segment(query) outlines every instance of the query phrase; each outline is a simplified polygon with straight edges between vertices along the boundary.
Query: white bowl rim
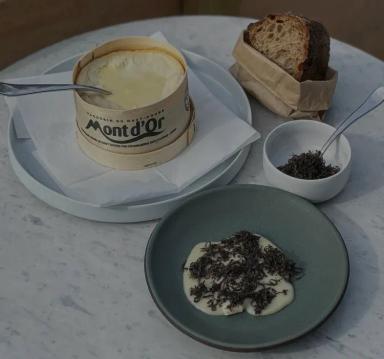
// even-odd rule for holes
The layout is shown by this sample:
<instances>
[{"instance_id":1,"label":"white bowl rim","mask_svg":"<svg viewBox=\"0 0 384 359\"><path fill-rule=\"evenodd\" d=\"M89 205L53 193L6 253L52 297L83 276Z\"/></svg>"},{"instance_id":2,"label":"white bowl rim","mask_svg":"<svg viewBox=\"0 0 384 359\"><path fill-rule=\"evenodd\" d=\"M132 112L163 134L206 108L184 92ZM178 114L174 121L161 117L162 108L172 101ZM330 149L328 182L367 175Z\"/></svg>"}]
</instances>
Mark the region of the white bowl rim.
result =
<instances>
[{"instance_id":1,"label":"white bowl rim","mask_svg":"<svg viewBox=\"0 0 384 359\"><path fill-rule=\"evenodd\" d=\"M286 174L278 169L271 161L267 152L266 147L271 137L275 132L283 127L294 126L299 125L305 123L312 123L316 126L317 125L328 127L334 130L336 128L332 126L323 122L307 119L300 119L296 120L291 120L283 123L274 128L267 136L264 142L263 147L263 157L267 162L279 175L284 177L292 181L296 181L299 183L321 183L329 181L339 176L347 170L351 162L351 149L350 144L347 138L342 134L339 136L345 141L347 152L348 150L346 164L335 174L328 177L323 178L319 179L303 179L291 176Z\"/></svg>"}]
</instances>

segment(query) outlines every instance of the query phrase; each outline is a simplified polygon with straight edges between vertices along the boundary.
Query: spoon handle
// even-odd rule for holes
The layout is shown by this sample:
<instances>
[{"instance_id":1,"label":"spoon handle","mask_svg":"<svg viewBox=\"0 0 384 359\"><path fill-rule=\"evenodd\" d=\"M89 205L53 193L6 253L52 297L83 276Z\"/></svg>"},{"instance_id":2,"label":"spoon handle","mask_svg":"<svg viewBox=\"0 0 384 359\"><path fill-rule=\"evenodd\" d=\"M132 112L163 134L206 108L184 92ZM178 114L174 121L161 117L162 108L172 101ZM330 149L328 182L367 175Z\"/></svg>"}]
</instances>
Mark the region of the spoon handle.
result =
<instances>
[{"instance_id":1,"label":"spoon handle","mask_svg":"<svg viewBox=\"0 0 384 359\"><path fill-rule=\"evenodd\" d=\"M332 142L343 132L351 125L359 119L380 105L384 100L384 87L379 87L371 93L365 101L354 111L343 121L337 126L335 130L325 143L321 149L322 155L327 150Z\"/></svg>"},{"instance_id":2,"label":"spoon handle","mask_svg":"<svg viewBox=\"0 0 384 359\"><path fill-rule=\"evenodd\" d=\"M12 84L8 83L0 82L0 94L7 96L19 96L38 93L45 92L49 92L67 90L77 90L98 92L106 94L110 94L110 92L103 89L91 86L82 85L76 84Z\"/></svg>"}]
</instances>

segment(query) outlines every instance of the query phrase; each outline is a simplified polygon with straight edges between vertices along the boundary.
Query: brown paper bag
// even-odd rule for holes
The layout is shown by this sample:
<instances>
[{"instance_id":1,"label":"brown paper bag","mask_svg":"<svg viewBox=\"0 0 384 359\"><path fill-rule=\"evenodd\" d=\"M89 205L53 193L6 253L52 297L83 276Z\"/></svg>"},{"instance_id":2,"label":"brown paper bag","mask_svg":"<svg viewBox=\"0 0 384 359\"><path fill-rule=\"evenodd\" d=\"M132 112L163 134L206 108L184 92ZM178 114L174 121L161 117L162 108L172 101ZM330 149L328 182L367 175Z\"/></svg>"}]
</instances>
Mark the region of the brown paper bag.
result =
<instances>
[{"instance_id":1,"label":"brown paper bag","mask_svg":"<svg viewBox=\"0 0 384 359\"><path fill-rule=\"evenodd\" d=\"M295 79L280 67L245 42L242 33L239 38L232 53L237 62L230 69L231 72L243 87L260 102L273 112L281 116L289 118L308 118L321 119L328 108L330 107L337 80L337 72L329 67L325 81L306 81L300 82Z\"/></svg>"}]
</instances>

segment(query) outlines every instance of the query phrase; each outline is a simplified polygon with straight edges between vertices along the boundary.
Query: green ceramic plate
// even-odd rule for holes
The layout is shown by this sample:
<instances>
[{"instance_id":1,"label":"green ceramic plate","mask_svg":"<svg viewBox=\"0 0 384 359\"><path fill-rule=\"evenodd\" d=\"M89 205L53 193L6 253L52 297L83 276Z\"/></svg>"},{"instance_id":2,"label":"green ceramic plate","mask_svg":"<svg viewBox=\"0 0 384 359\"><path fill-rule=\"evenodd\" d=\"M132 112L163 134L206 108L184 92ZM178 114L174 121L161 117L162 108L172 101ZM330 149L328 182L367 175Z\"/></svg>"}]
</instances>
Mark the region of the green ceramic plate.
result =
<instances>
[{"instance_id":1,"label":"green ceramic plate","mask_svg":"<svg viewBox=\"0 0 384 359\"><path fill-rule=\"evenodd\" d=\"M348 282L349 268L348 256L345 245L338 231L325 215L309 202L287 192L269 187L254 185L236 185L208 191L196 195L163 218L152 233L147 246L145 257L145 270L147 283L151 294L159 309L172 324L184 333L201 342L224 350L241 351L252 351L281 344L299 337L320 325L335 309L343 296ZM195 244L202 241L218 241L242 229L261 234L276 243L291 258L304 268L305 274L303 278L295 282L295 301L279 312L270 316L256 317L243 313L227 317L210 316L199 311L189 303L183 291L182 274L182 265Z\"/></svg>"}]
</instances>

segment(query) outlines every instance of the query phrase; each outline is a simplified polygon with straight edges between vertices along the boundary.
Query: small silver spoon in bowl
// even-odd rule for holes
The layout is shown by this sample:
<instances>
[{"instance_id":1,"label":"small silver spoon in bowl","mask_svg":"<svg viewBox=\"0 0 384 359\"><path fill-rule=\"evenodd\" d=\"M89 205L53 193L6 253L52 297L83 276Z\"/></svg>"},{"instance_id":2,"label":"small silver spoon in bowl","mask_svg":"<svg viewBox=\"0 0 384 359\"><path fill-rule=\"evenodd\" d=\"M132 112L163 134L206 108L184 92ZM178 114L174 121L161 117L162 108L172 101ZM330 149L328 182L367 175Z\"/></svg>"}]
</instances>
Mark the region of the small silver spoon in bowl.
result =
<instances>
[{"instance_id":1,"label":"small silver spoon in bowl","mask_svg":"<svg viewBox=\"0 0 384 359\"><path fill-rule=\"evenodd\" d=\"M337 126L335 130L325 143L321 149L321 155L323 155L328 148L335 139L350 126L359 119L371 111L376 108L382 103L384 102L384 87L379 87L371 93L365 101L356 109L344 120Z\"/></svg>"},{"instance_id":2,"label":"small silver spoon in bowl","mask_svg":"<svg viewBox=\"0 0 384 359\"><path fill-rule=\"evenodd\" d=\"M8 83L0 82L0 94L6 96L19 96L38 93L47 92L61 91L66 90L76 90L83 91L96 92L107 95L111 94L111 92L100 88L91 86L75 84L12 84Z\"/></svg>"}]
</instances>

